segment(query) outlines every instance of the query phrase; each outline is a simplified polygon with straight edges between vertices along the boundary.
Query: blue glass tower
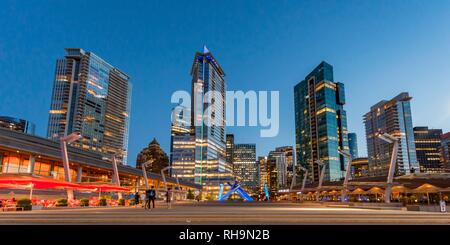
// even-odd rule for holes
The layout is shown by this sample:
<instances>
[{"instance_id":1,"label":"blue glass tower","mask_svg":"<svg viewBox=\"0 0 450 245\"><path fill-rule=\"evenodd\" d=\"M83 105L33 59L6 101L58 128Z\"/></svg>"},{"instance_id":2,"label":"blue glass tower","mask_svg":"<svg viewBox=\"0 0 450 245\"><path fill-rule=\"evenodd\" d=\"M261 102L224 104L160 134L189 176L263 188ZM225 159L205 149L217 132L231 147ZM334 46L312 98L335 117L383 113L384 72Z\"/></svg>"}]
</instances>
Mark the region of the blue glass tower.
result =
<instances>
[{"instance_id":1,"label":"blue glass tower","mask_svg":"<svg viewBox=\"0 0 450 245\"><path fill-rule=\"evenodd\" d=\"M320 159L325 162L325 181L336 181L342 179L347 162L345 158L338 153L338 149L348 150L347 128L346 111L344 110L345 98L344 84L338 82L334 82L333 73L333 67L329 64L325 62L321 62L316 68L294 87L295 122L296 128L296 140L297 164L309 168L310 172L309 180L318 181L319 177L319 166L315 161Z\"/></svg>"},{"instance_id":2,"label":"blue glass tower","mask_svg":"<svg viewBox=\"0 0 450 245\"><path fill-rule=\"evenodd\" d=\"M355 133L348 133L348 138L349 150L353 160L359 157L358 150L357 138L357 134Z\"/></svg>"}]
</instances>

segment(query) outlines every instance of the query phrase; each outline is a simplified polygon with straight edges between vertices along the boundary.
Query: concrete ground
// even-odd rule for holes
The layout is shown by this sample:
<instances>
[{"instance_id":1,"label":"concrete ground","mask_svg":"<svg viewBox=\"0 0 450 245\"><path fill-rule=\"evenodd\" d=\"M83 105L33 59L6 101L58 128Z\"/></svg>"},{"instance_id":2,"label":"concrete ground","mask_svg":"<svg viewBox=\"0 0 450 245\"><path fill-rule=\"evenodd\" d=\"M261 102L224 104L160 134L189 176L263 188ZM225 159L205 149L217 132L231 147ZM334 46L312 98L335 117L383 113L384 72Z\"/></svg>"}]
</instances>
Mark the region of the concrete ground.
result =
<instances>
[{"instance_id":1,"label":"concrete ground","mask_svg":"<svg viewBox=\"0 0 450 245\"><path fill-rule=\"evenodd\" d=\"M285 203L199 203L178 203L168 210L165 203L157 203L157 208L150 211L142 208L122 207L63 208L59 209L11 212L0 212L0 224L105 224L192 224L251 224L255 225L262 224L450 224L450 213L417 212L400 210L379 210L344 207L328 207L320 205Z\"/></svg>"}]
</instances>

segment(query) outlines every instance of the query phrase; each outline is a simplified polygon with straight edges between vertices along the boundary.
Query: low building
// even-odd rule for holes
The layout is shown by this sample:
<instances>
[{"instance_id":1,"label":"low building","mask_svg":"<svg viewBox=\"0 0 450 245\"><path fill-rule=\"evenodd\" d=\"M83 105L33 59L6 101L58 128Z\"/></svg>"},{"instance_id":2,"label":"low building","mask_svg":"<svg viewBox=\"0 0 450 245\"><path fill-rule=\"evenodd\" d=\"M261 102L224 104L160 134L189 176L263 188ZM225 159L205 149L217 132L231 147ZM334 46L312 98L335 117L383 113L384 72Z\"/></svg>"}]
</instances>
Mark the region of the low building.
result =
<instances>
[{"instance_id":1,"label":"low building","mask_svg":"<svg viewBox=\"0 0 450 245\"><path fill-rule=\"evenodd\" d=\"M443 160L444 170L446 172L450 172L450 132L446 133L441 136L441 151Z\"/></svg>"},{"instance_id":2,"label":"low building","mask_svg":"<svg viewBox=\"0 0 450 245\"><path fill-rule=\"evenodd\" d=\"M40 177L45 177L51 179L64 180L64 168L61 158L60 143L44 138L6 129L0 128L0 176L13 175L30 175ZM71 182L76 183L112 183L113 175L113 165L109 160L105 160L101 154L68 146L68 155L70 163ZM118 165L118 169L121 186L129 187L130 191L137 191L145 189L145 183L142 170L133 167L122 165ZM196 191L201 191L201 186L193 183L180 180L178 186L176 178L166 177L166 182L168 187L179 187L180 190L185 191L189 190ZM149 186L155 186L156 190L165 191L165 186L161 174L147 172ZM12 192L20 192L20 190L0 189L0 196ZM58 195L58 191L45 193Z\"/></svg>"}]
</instances>

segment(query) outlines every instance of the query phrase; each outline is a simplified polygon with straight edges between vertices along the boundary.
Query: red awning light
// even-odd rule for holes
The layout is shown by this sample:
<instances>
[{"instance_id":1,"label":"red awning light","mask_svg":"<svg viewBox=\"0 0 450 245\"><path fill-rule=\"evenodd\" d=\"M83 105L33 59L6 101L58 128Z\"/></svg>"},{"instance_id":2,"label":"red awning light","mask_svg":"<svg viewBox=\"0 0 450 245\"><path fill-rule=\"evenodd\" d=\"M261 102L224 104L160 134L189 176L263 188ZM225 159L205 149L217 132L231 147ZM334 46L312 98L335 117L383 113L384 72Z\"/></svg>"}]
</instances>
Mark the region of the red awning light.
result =
<instances>
[{"instance_id":1,"label":"red awning light","mask_svg":"<svg viewBox=\"0 0 450 245\"><path fill-rule=\"evenodd\" d=\"M89 191L104 192L130 192L129 188L108 184L94 184L96 183L81 184L73 183L61 180L53 179L49 178L39 177L28 175L0 175L0 188L29 188L33 187L35 189L69 189Z\"/></svg>"},{"instance_id":2,"label":"red awning light","mask_svg":"<svg viewBox=\"0 0 450 245\"><path fill-rule=\"evenodd\" d=\"M115 185L107 184L96 184L92 183L90 184L80 184L80 189L91 190L91 191L102 192L128 192L131 190L128 188Z\"/></svg>"}]
</instances>

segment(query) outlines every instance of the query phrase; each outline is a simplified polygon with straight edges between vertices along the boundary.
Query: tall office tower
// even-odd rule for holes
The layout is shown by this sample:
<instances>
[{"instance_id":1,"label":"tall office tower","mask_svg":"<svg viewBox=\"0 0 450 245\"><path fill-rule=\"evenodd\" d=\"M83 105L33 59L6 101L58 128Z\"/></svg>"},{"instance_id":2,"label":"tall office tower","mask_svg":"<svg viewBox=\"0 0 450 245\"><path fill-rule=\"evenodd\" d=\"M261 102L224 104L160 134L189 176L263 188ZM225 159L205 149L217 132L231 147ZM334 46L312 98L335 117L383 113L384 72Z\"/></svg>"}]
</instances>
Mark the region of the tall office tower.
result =
<instances>
[{"instance_id":1,"label":"tall office tower","mask_svg":"<svg viewBox=\"0 0 450 245\"><path fill-rule=\"evenodd\" d=\"M283 177L280 177L282 181L283 185L282 187L289 187L293 178L294 174L294 154L293 147L291 146L284 146L280 147L276 147L275 150L270 152L269 155L272 156L282 156L282 167L278 173L283 174Z\"/></svg>"},{"instance_id":2,"label":"tall office tower","mask_svg":"<svg viewBox=\"0 0 450 245\"><path fill-rule=\"evenodd\" d=\"M0 127L5 128L7 128L11 130L18 131L28 134L34 135L35 133L35 124L23 119L16 118L5 116L0 116Z\"/></svg>"},{"instance_id":3,"label":"tall office tower","mask_svg":"<svg viewBox=\"0 0 450 245\"><path fill-rule=\"evenodd\" d=\"M281 151L275 151L277 150L273 151L270 151L268 157L269 164L274 165L275 165L277 180L276 179L277 190L287 188L288 186L288 177L287 164L287 160L286 153Z\"/></svg>"},{"instance_id":4,"label":"tall office tower","mask_svg":"<svg viewBox=\"0 0 450 245\"><path fill-rule=\"evenodd\" d=\"M259 176L260 192L263 193L264 193L264 188L265 184L269 185L269 175L268 160L267 162L268 158L266 157L260 157L262 156L258 157L258 163L257 163L259 167Z\"/></svg>"},{"instance_id":5,"label":"tall office tower","mask_svg":"<svg viewBox=\"0 0 450 245\"><path fill-rule=\"evenodd\" d=\"M232 165L226 161L225 122L225 74L220 65L208 49L205 46L203 52L196 52L191 70L192 80L192 114L191 118L194 129L195 141L195 182L204 186L203 190L209 195L213 197L219 192L220 184L233 180ZM219 97L208 98L204 95L210 95L214 93ZM205 118L214 122L208 123L201 121Z\"/></svg>"},{"instance_id":6,"label":"tall office tower","mask_svg":"<svg viewBox=\"0 0 450 245\"><path fill-rule=\"evenodd\" d=\"M450 132L447 132L441 136L441 150L443 161L444 171L446 172L450 172Z\"/></svg>"},{"instance_id":7,"label":"tall office tower","mask_svg":"<svg viewBox=\"0 0 450 245\"><path fill-rule=\"evenodd\" d=\"M393 147L392 145L378 138L378 133L387 133L395 137L399 140L399 144L396 165L396 175L403 175L409 173L412 168L419 170L419 165L417 161L412 121L410 102L411 98L408 93L404 92L398 95L389 101L383 100L372 106L370 111L364 115L364 119L366 134L369 163L369 174L372 176L387 176Z\"/></svg>"},{"instance_id":8,"label":"tall office tower","mask_svg":"<svg viewBox=\"0 0 450 245\"><path fill-rule=\"evenodd\" d=\"M234 175L241 183L243 188L250 191L255 191L259 189L258 176L258 168L256 158L256 144L234 144L233 163L233 169Z\"/></svg>"},{"instance_id":9,"label":"tall office tower","mask_svg":"<svg viewBox=\"0 0 450 245\"><path fill-rule=\"evenodd\" d=\"M113 154L117 154L117 160L123 164L127 163L129 120L131 101L131 87L129 76L111 65L95 54L79 48L66 48L66 57L57 60L49 118L47 136L54 139L77 132L83 137L72 145L84 149L102 153L104 157L110 159Z\"/></svg>"},{"instance_id":10,"label":"tall office tower","mask_svg":"<svg viewBox=\"0 0 450 245\"><path fill-rule=\"evenodd\" d=\"M431 173L437 173L444 172L444 168L441 155L441 143L442 129L430 129L427 127L413 127L416 152L417 158L420 168L420 172Z\"/></svg>"},{"instance_id":11,"label":"tall office tower","mask_svg":"<svg viewBox=\"0 0 450 245\"><path fill-rule=\"evenodd\" d=\"M186 121L186 118L182 116L183 111L185 111L190 114L190 108L183 108L184 110L181 110L180 114L176 115L175 114L173 109L172 113L171 139L170 152L170 158L169 162L171 167L170 171L170 175L186 181L194 182L195 174L195 136L193 133L190 121Z\"/></svg>"},{"instance_id":12,"label":"tall office tower","mask_svg":"<svg viewBox=\"0 0 450 245\"><path fill-rule=\"evenodd\" d=\"M358 154L357 133L348 133L348 139L349 151L351 155L352 159L355 159L359 157Z\"/></svg>"},{"instance_id":13,"label":"tall office tower","mask_svg":"<svg viewBox=\"0 0 450 245\"><path fill-rule=\"evenodd\" d=\"M320 159L325 162L325 173L324 180L329 181L336 181L341 179L344 175L345 168L347 161L338 152L339 149L348 150L346 110L344 110L345 98L344 83L334 82L333 75L333 67L329 64L325 62L321 62L318 66L299 83L294 88L295 117L296 133L296 142L297 164L309 169L309 179L313 181L318 181L319 177L319 167L316 161Z\"/></svg>"},{"instance_id":14,"label":"tall office tower","mask_svg":"<svg viewBox=\"0 0 450 245\"><path fill-rule=\"evenodd\" d=\"M226 159L227 163L232 165L234 169L233 160L234 142L234 135L232 134L226 134Z\"/></svg>"},{"instance_id":15,"label":"tall office tower","mask_svg":"<svg viewBox=\"0 0 450 245\"><path fill-rule=\"evenodd\" d=\"M267 157L266 164L266 169L268 176L267 175L268 184L268 188L271 195L271 196L277 194L279 189L283 188L283 172L278 170L282 169L282 171L284 162L280 159L281 157L268 154L270 155Z\"/></svg>"}]
</instances>

